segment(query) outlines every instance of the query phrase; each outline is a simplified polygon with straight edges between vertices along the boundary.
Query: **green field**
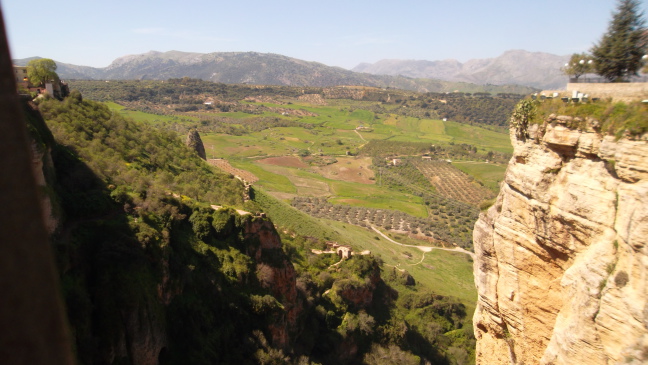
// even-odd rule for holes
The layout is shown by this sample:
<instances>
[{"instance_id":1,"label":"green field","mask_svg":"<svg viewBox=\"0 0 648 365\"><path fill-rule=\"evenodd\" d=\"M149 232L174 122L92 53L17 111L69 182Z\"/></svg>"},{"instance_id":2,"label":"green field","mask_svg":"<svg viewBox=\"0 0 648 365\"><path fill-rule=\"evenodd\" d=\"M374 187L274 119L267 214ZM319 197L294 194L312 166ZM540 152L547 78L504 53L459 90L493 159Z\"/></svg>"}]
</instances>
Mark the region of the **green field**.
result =
<instances>
[{"instance_id":1,"label":"green field","mask_svg":"<svg viewBox=\"0 0 648 365\"><path fill-rule=\"evenodd\" d=\"M466 143L476 145L486 149L509 153L512 153L512 148L509 135L506 133L501 133L486 129L469 125L449 121L445 122L446 127L446 134L452 137L454 143Z\"/></svg>"},{"instance_id":2,"label":"green field","mask_svg":"<svg viewBox=\"0 0 648 365\"><path fill-rule=\"evenodd\" d=\"M251 160L238 158L239 159L230 159L229 161L231 165L237 168L251 172L260 179L256 185L260 186L267 190L286 193L298 193L296 188L287 177L268 171L259 165L252 162Z\"/></svg>"},{"instance_id":3,"label":"green field","mask_svg":"<svg viewBox=\"0 0 648 365\"><path fill-rule=\"evenodd\" d=\"M495 192L499 191L499 184L504 178L507 166L502 164L498 164L479 162L469 162L453 161L453 165L467 174L474 177L478 181L488 188Z\"/></svg>"},{"instance_id":4,"label":"green field","mask_svg":"<svg viewBox=\"0 0 648 365\"><path fill-rule=\"evenodd\" d=\"M467 126L459 123L410 118L402 118L393 125L381 123L371 124L372 132L360 130L356 133L346 121L335 121L327 122L313 129L307 129L295 127L282 127L272 128L242 136L206 133L201 136L206 146L213 147L216 154L220 156L246 156L295 154L297 150L307 150L313 153L340 155L344 154L348 151L354 152L369 140L375 139L408 142L424 142L441 145L464 143L477 146L481 150L490 150L509 153L513 151L507 134L495 132L484 128Z\"/></svg>"},{"instance_id":5,"label":"green field","mask_svg":"<svg viewBox=\"0 0 648 365\"><path fill-rule=\"evenodd\" d=\"M342 202L350 205L370 208L399 210L417 217L427 217L427 211L421 198L408 194L389 191L379 186L372 184L364 184L328 179L315 173L299 169L255 163L248 159L234 159L229 161L235 167L249 171L256 175L261 180L255 184L271 192L290 193L302 196L319 196L330 197L330 201L335 203Z\"/></svg>"},{"instance_id":6,"label":"green field","mask_svg":"<svg viewBox=\"0 0 648 365\"><path fill-rule=\"evenodd\" d=\"M337 199L328 199L333 203L343 200L347 200L346 204L370 208L399 210L417 217L428 217L427 210L423 204L422 198L408 194L390 191L375 185L368 185L345 182L332 182L332 190L336 195ZM353 199L353 202L348 202L348 199Z\"/></svg>"}]
</instances>

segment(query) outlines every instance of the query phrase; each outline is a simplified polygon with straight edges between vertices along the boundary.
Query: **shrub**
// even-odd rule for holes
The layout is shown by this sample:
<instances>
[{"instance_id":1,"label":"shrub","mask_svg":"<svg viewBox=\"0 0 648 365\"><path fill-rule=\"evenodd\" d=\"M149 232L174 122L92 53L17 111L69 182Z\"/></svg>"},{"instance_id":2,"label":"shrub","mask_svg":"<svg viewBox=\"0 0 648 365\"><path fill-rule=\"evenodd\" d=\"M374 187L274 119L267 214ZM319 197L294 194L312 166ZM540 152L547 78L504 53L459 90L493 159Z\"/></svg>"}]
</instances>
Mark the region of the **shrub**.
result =
<instances>
[{"instance_id":1,"label":"shrub","mask_svg":"<svg viewBox=\"0 0 648 365\"><path fill-rule=\"evenodd\" d=\"M623 288L628 282L629 280L629 276L626 271L620 270L616 275L614 280L617 287Z\"/></svg>"},{"instance_id":2,"label":"shrub","mask_svg":"<svg viewBox=\"0 0 648 365\"><path fill-rule=\"evenodd\" d=\"M490 200L485 200L480 203L479 207L480 211L485 211L489 209L495 202L495 199L488 199Z\"/></svg>"}]
</instances>

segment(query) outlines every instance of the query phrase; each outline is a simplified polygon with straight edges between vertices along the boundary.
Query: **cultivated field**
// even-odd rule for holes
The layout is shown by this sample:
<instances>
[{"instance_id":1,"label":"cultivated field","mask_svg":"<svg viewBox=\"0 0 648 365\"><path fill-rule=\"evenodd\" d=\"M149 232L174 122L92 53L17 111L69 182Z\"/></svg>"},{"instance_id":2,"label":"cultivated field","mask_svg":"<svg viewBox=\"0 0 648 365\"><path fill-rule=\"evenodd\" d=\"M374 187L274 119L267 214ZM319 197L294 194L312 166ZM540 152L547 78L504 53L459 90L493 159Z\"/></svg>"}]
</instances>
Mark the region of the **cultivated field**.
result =
<instances>
[{"instance_id":1,"label":"cultivated field","mask_svg":"<svg viewBox=\"0 0 648 365\"><path fill-rule=\"evenodd\" d=\"M308 168L309 166L305 163L297 156L284 156L280 157L273 157L262 159L255 161L261 164L273 165L286 167L301 168Z\"/></svg>"},{"instance_id":2,"label":"cultivated field","mask_svg":"<svg viewBox=\"0 0 648 365\"><path fill-rule=\"evenodd\" d=\"M375 178L374 173L371 169L372 162L370 157L338 157L336 163L324 166L315 166L311 168L312 171L317 173L328 179L338 180L357 183L368 184L375 184Z\"/></svg>"},{"instance_id":3,"label":"cultivated field","mask_svg":"<svg viewBox=\"0 0 648 365\"><path fill-rule=\"evenodd\" d=\"M221 159L210 159L206 161L211 165L216 167L241 179L250 184L256 183L259 179L253 174L248 171L244 170L238 169L230 165L227 160Z\"/></svg>"}]
</instances>

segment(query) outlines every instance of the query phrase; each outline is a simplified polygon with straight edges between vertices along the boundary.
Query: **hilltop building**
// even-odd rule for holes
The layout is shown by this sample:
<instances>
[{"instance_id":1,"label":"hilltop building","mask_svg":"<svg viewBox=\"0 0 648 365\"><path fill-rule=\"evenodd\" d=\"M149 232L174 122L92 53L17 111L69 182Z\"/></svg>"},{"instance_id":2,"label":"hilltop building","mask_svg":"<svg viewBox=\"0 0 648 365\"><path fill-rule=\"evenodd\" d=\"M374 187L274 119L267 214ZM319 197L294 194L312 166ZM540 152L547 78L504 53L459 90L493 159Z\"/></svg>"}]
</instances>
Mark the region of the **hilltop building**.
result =
<instances>
[{"instance_id":1,"label":"hilltop building","mask_svg":"<svg viewBox=\"0 0 648 365\"><path fill-rule=\"evenodd\" d=\"M18 66L14 65L13 68L14 77L18 90L33 92L37 94L48 94L56 98L61 99L70 94L68 84L62 81L56 82L47 82L44 88L37 87L30 82L27 73L27 66Z\"/></svg>"},{"instance_id":2,"label":"hilltop building","mask_svg":"<svg viewBox=\"0 0 648 365\"><path fill-rule=\"evenodd\" d=\"M15 81L18 88L27 89L31 86L34 86L29 83L29 80L27 74L27 67L25 66L15 66L14 64L13 68Z\"/></svg>"}]
</instances>

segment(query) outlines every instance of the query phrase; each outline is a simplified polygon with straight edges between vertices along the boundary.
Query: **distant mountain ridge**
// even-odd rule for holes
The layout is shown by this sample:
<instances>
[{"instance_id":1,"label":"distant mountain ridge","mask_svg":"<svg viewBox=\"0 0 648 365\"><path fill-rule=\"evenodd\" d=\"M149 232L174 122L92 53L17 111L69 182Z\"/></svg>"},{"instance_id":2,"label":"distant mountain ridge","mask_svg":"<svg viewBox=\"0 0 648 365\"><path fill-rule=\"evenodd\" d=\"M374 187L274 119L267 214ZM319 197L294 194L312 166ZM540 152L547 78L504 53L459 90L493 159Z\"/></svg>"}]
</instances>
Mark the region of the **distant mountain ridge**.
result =
<instances>
[{"instance_id":1,"label":"distant mountain ridge","mask_svg":"<svg viewBox=\"0 0 648 365\"><path fill-rule=\"evenodd\" d=\"M473 59L463 63L453 59L436 61L414 60L382 60L372 64L362 63L352 69L353 71L379 75L402 76L416 78L431 78L456 82L466 82L478 84L493 84L497 85L510 84L524 85L542 89L560 89L565 87L568 78L559 70L569 60L569 56L561 56L539 52L529 52L521 50L510 50L495 58L483 59Z\"/></svg>"},{"instance_id":2,"label":"distant mountain ridge","mask_svg":"<svg viewBox=\"0 0 648 365\"><path fill-rule=\"evenodd\" d=\"M466 92L517 93L526 94L533 92L535 88L521 85L497 83L479 85L472 81L447 81L426 77L415 76L381 75L352 71L337 67L328 66L317 62L311 62L276 54L251 52L232 52L198 53L174 51L163 52L151 51L143 54L131 55L118 58L105 68L81 66L57 62L58 67L57 72L62 79L142 79L165 80L172 78L188 77L231 84L246 84L329 87L328 86L350 85L380 87L389 87L422 92L451 92L456 90ZM26 65L32 58L14 60L15 65Z\"/></svg>"}]
</instances>

